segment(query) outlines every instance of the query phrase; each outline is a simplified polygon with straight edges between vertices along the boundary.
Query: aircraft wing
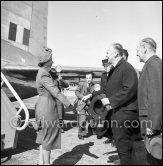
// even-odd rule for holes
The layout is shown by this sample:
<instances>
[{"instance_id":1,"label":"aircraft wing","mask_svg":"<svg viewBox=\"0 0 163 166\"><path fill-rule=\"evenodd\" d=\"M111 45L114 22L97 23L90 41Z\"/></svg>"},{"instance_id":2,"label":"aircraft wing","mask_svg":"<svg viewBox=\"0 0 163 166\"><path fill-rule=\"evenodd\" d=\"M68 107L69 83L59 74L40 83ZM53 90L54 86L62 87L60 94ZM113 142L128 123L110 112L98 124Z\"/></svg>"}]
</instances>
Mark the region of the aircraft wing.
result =
<instances>
[{"instance_id":1,"label":"aircraft wing","mask_svg":"<svg viewBox=\"0 0 163 166\"><path fill-rule=\"evenodd\" d=\"M10 65L6 65L1 69L4 74L9 75L13 77L18 79L22 79L27 81L31 80L35 81L36 77L39 67L35 66L30 66ZM101 77L101 73L105 70L101 68L85 67L77 67L63 66L62 68L61 75L64 79L68 80L75 79L84 78L86 73L89 72L93 72L95 76L95 78L99 78ZM56 66L52 66L52 67L54 70Z\"/></svg>"},{"instance_id":2,"label":"aircraft wing","mask_svg":"<svg viewBox=\"0 0 163 166\"><path fill-rule=\"evenodd\" d=\"M39 67L35 66L29 66L11 65L5 65L1 70L11 84L22 99L28 98L37 95L37 90L35 84L36 76L39 69ZM80 81L84 80L86 71L87 72L94 72L95 76L95 81L99 82L100 80L102 69L85 67L64 67L63 65L61 74L62 78L69 82L71 84L75 83L75 84ZM11 100L15 100L13 96L8 89L4 87L6 92L8 96ZM55 69L55 66L51 67Z\"/></svg>"},{"instance_id":3,"label":"aircraft wing","mask_svg":"<svg viewBox=\"0 0 163 166\"><path fill-rule=\"evenodd\" d=\"M28 98L37 95L37 91L35 85L36 76L39 69L39 67L37 66L18 66L7 65L2 68L1 69L1 70L7 78L22 99ZM75 84L79 82L80 81L84 81L85 77L85 74L88 72L93 72L95 75L94 82L100 83L101 74L105 70L101 68L85 67L78 67L62 66L62 70L61 74L62 78L69 82L69 84ZM139 78L139 70L136 69L136 71ZM51 67L54 69L57 67L55 66ZM8 91L8 95L10 98L10 95Z\"/></svg>"}]
</instances>

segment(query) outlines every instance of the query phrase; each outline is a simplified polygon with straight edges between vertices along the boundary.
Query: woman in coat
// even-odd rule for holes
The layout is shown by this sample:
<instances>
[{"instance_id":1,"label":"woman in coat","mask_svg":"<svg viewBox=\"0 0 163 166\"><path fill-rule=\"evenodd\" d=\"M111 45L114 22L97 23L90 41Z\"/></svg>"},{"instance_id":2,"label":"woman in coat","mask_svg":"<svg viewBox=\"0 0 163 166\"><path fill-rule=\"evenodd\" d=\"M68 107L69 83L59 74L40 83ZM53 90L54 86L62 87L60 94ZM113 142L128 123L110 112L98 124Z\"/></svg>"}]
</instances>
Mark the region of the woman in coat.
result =
<instances>
[{"instance_id":1,"label":"woman in coat","mask_svg":"<svg viewBox=\"0 0 163 166\"><path fill-rule=\"evenodd\" d=\"M75 111L75 109L70 103L66 97L61 93L57 87L57 81L52 78L49 72L53 63L52 58L52 51L47 50L43 50L39 57L39 64L40 68L37 75L36 80L36 85L39 96L38 102L36 104L36 111L35 113L36 119L38 126L38 130L37 134L36 143L40 144L40 150L39 165L46 164L44 165L49 165L50 163L50 156L51 150L56 149L60 149L61 147L61 132L59 128L58 121L58 114L56 101L57 99L61 101L64 105L73 111Z\"/></svg>"}]
</instances>

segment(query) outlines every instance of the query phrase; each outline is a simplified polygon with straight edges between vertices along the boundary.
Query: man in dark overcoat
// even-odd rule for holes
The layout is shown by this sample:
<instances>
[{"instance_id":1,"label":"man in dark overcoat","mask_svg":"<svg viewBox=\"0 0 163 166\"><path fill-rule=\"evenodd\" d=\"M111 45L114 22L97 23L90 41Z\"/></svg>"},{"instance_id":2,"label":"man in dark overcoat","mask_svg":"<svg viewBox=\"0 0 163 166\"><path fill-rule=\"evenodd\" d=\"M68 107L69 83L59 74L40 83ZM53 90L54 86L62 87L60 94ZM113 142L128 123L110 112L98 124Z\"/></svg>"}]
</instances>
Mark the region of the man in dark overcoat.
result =
<instances>
[{"instance_id":1,"label":"man in dark overcoat","mask_svg":"<svg viewBox=\"0 0 163 166\"><path fill-rule=\"evenodd\" d=\"M142 70L139 81L138 88L138 102L140 118L142 116L147 116L146 122L152 122L147 124L145 129L143 125L143 120L142 123L142 133L145 133L147 137L151 138L160 134L160 132L162 125L162 61L156 54L157 43L151 38L145 38L140 41L138 48L137 46L137 54L139 57L141 62L144 62L145 64ZM156 159L149 154L147 154L147 160L148 164L153 165L161 165L162 161Z\"/></svg>"},{"instance_id":2,"label":"man in dark overcoat","mask_svg":"<svg viewBox=\"0 0 163 166\"><path fill-rule=\"evenodd\" d=\"M112 111L109 111L105 119L104 125L100 132L98 132L97 137L99 139L100 139L104 136L107 137L107 141L106 139L103 143L105 144L112 143L113 140L112 133L110 125L109 127L111 118ZM101 78L101 90L100 90L102 94L105 94L106 92L106 87L108 75L111 67L111 65L112 64L108 63L108 59L107 58L102 60L102 64L105 70L106 71L102 73Z\"/></svg>"},{"instance_id":3,"label":"man in dark overcoat","mask_svg":"<svg viewBox=\"0 0 163 166\"><path fill-rule=\"evenodd\" d=\"M131 165L133 164L132 159L133 143L136 137L136 136L140 134L138 109L137 102L137 90L138 80L136 72L132 65L127 62L122 58L123 54L123 48L121 44L117 43L115 43L110 46L107 50L107 54L108 60L113 66L114 67L110 70L107 82L106 89L106 97L101 100L108 110L112 110L112 114L111 121L113 135L116 145L120 160L120 164L123 165Z\"/></svg>"}]
</instances>

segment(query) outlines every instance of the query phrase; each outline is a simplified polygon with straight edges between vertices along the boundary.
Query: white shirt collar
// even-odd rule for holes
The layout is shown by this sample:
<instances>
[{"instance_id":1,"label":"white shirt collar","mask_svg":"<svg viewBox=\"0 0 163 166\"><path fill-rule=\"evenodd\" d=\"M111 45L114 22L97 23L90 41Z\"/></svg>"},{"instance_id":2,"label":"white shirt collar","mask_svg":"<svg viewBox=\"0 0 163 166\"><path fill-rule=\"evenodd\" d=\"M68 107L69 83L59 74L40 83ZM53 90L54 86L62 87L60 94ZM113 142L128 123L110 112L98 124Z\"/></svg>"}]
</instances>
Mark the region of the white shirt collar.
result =
<instances>
[{"instance_id":1,"label":"white shirt collar","mask_svg":"<svg viewBox=\"0 0 163 166\"><path fill-rule=\"evenodd\" d=\"M115 68L118 63L122 58L122 57L115 59L115 62L112 64Z\"/></svg>"}]
</instances>

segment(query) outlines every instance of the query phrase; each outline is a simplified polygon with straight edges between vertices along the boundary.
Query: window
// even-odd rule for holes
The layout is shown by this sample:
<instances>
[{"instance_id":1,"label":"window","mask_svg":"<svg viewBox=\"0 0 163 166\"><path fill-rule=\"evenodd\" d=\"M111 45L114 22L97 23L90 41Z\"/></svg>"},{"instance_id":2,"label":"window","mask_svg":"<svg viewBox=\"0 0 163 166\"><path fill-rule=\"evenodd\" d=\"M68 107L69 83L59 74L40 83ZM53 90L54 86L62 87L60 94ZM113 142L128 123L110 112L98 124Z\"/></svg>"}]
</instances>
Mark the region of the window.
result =
<instances>
[{"instance_id":1,"label":"window","mask_svg":"<svg viewBox=\"0 0 163 166\"><path fill-rule=\"evenodd\" d=\"M30 30L25 28L24 27L24 31L20 31L19 24L17 28L17 24L10 22L9 29L9 34L8 39L19 43L22 42L21 44L23 44L27 46L29 46L29 44ZM16 38L17 35L17 40ZM22 38L23 36L23 40Z\"/></svg>"},{"instance_id":2,"label":"window","mask_svg":"<svg viewBox=\"0 0 163 166\"><path fill-rule=\"evenodd\" d=\"M9 30L9 34L8 39L14 41L16 40L17 24L15 24L11 22L10 23Z\"/></svg>"},{"instance_id":3,"label":"window","mask_svg":"<svg viewBox=\"0 0 163 166\"><path fill-rule=\"evenodd\" d=\"M25 28L24 29L23 40L23 44L28 46L29 44L30 30L29 30Z\"/></svg>"}]
</instances>

